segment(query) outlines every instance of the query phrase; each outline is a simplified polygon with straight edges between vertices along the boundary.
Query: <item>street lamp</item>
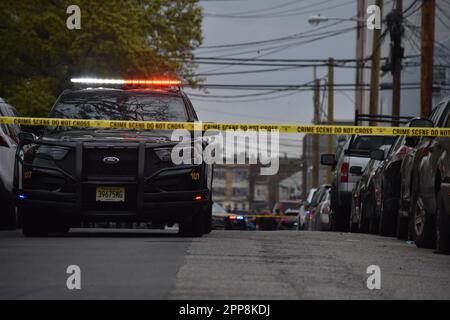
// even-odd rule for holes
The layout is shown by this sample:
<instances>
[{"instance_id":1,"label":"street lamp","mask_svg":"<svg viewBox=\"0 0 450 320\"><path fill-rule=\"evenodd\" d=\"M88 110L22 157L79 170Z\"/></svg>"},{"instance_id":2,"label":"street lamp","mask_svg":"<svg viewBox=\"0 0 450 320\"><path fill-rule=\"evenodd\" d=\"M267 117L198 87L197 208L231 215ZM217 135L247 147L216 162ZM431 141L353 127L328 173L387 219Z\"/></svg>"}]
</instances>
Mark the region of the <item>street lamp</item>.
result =
<instances>
[{"instance_id":1,"label":"street lamp","mask_svg":"<svg viewBox=\"0 0 450 320\"><path fill-rule=\"evenodd\" d=\"M313 15L308 18L308 22L312 25L318 25L323 22L334 21L348 21L365 22L365 20L364 19L354 18L341 18L329 17L323 16L319 14L320 15Z\"/></svg>"}]
</instances>

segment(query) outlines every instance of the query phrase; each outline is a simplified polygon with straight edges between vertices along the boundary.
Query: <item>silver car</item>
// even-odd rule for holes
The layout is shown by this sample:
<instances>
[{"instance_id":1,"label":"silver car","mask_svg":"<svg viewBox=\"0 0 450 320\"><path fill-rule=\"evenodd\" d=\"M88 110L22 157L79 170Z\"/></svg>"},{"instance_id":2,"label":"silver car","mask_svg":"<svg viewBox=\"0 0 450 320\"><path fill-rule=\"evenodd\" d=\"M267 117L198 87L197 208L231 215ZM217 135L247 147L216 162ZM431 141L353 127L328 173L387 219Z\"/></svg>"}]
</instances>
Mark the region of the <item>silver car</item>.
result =
<instances>
[{"instance_id":1,"label":"silver car","mask_svg":"<svg viewBox=\"0 0 450 320\"><path fill-rule=\"evenodd\" d=\"M0 212L0 229L15 229L17 222L17 218L16 211L12 194L13 182L13 174L15 154L18 142L18 137L20 130L19 126L13 125L6 125L2 124L0 127L0 201L2 208ZM15 109L0 98L0 116L9 117L17 117L18 115Z\"/></svg>"},{"instance_id":2,"label":"silver car","mask_svg":"<svg viewBox=\"0 0 450 320\"><path fill-rule=\"evenodd\" d=\"M350 217L352 198L352 191L355 185L360 180L360 175L353 173L352 167L359 167L363 172L369 161L371 152L378 149L384 145L391 145L396 138L392 136L374 136L356 135L348 139L343 148L339 150L338 154L324 154L321 158L321 165L333 166L333 174L331 194L331 208L333 213L331 223L331 231L348 231L350 223Z\"/></svg>"}]
</instances>

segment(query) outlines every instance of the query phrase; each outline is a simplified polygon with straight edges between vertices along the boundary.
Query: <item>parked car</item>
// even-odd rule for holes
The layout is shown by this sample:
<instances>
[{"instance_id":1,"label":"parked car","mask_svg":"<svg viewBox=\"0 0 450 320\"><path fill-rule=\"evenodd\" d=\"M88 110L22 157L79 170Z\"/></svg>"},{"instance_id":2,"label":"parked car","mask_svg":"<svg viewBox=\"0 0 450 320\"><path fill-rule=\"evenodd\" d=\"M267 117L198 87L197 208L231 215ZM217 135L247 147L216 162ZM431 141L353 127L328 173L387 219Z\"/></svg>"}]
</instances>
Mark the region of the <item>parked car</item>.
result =
<instances>
[{"instance_id":1,"label":"parked car","mask_svg":"<svg viewBox=\"0 0 450 320\"><path fill-rule=\"evenodd\" d=\"M305 225L307 215L309 217L310 204L315 193L316 193L317 189L318 188L311 188L309 192L306 200L302 202L301 207L300 205L299 213L297 217L297 230L306 230Z\"/></svg>"},{"instance_id":2,"label":"parked car","mask_svg":"<svg viewBox=\"0 0 450 320\"><path fill-rule=\"evenodd\" d=\"M321 164L333 167L333 175L331 195L331 207L333 214L331 224L331 229L335 231L347 231L350 223L350 215L352 200L352 191L361 176L350 172L350 167L361 167L363 171L370 159L370 152L377 149L384 145L391 145L396 137L388 136L376 136L354 135L346 142L337 155L331 154L325 154L321 156Z\"/></svg>"},{"instance_id":3,"label":"parked car","mask_svg":"<svg viewBox=\"0 0 450 320\"><path fill-rule=\"evenodd\" d=\"M318 212L319 206L327 191L327 190L331 189L331 185L329 184L324 184L320 186L319 187L315 193L310 203L309 214L307 218L306 219L305 226L305 230L313 230L316 217L315 217Z\"/></svg>"},{"instance_id":4,"label":"parked car","mask_svg":"<svg viewBox=\"0 0 450 320\"><path fill-rule=\"evenodd\" d=\"M399 221L398 216L400 193L401 186L400 169L405 156L411 149L409 142L412 137L401 136L397 136L388 153L377 151L373 151L371 157L380 162L373 174L375 196L378 219L378 233L383 236L394 236L398 235L399 238L406 238L407 228L407 222ZM429 126L429 122L419 118L415 118L407 123L407 127L416 127L420 128Z\"/></svg>"},{"instance_id":5,"label":"parked car","mask_svg":"<svg viewBox=\"0 0 450 320\"><path fill-rule=\"evenodd\" d=\"M311 223L312 229L316 231L330 231L330 218L331 208L330 204L331 192L330 194L331 188L327 188L322 195L320 201L319 199L319 204L315 212L313 219L315 219Z\"/></svg>"},{"instance_id":6,"label":"parked car","mask_svg":"<svg viewBox=\"0 0 450 320\"><path fill-rule=\"evenodd\" d=\"M225 229L225 218L229 216L230 214L221 206L216 202L213 202L212 209L212 229Z\"/></svg>"},{"instance_id":7,"label":"parked car","mask_svg":"<svg viewBox=\"0 0 450 320\"><path fill-rule=\"evenodd\" d=\"M443 197L441 193L445 193L448 182L447 137L431 137L424 135L416 138L410 137L408 144L414 146L405 157L401 167L401 181L399 219L408 219L408 238L415 241L418 247L438 247L439 250L448 252L445 247L448 242L445 235L449 228L446 220L450 211L448 207L448 193ZM449 127L450 98L446 98L434 108L429 118L429 125L435 127ZM436 221L438 226L436 229Z\"/></svg>"},{"instance_id":8,"label":"parked car","mask_svg":"<svg viewBox=\"0 0 450 320\"><path fill-rule=\"evenodd\" d=\"M355 232L370 233L374 234L378 233L379 225L379 203L378 198L379 188L378 181L374 179L377 170L381 164L380 159L371 158L364 170L359 166L350 167L350 173L361 177L352 190L352 204L350 212L350 231ZM385 157L392 146L388 145L383 145L378 149ZM372 150L372 154L377 152Z\"/></svg>"},{"instance_id":9,"label":"parked car","mask_svg":"<svg viewBox=\"0 0 450 320\"><path fill-rule=\"evenodd\" d=\"M413 222L413 238L418 247L437 248L439 252L450 253L450 195L449 191L450 179L450 137L438 137L422 136L416 148L414 165L412 168L410 216ZM443 128L450 128L450 97L438 105L433 112L430 118L430 122L434 127Z\"/></svg>"},{"instance_id":10,"label":"parked car","mask_svg":"<svg viewBox=\"0 0 450 320\"><path fill-rule=\"evenodd\" d=\"M19 138L20 127L16 125L8 125L2 124L0 127L0 202L2 206L2 210L0 212L0 229L14 229L17 225L17 215L12 192L13 185L14 163L15 155ZM15 109L0 98L0 116L11 117L17 117L18 113Z\"/></svg>"},{"instance_id":11,"label":"parked car","mask_svg":"<svg viewBox=\"0 0 450 320\"><path fill-rule=\"evenodd\" d=\"M273 214L277 215L281 215L286 216L279 219L279 223L278 228L282 230L290 230L294 229L298 214L299 214L299 208L302 202L295 200L281 200L276 203L272 211Z\"/></svg>"}]
</instances>

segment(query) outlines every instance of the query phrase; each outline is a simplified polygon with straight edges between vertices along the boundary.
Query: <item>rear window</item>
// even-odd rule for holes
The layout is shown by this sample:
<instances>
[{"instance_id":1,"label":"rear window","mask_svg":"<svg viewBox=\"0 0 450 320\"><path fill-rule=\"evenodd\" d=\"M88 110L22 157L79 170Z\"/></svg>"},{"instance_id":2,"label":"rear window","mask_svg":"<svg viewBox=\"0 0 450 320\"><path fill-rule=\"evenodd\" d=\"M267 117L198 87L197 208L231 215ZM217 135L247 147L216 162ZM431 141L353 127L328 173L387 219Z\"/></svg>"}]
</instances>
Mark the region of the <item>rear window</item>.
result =
<instances>
[{"instance_id":1,"label":"rear window","mask_svg":"<svg viewBox=\"0 0 450 320\"><path fill-rule=\"evenodd\" d=\"M293 210L292 209L296 210L294 209L299 209L300 205L300 202L296 203L298 202L283 202L282 205L285 211L289 210L289 209Z\"/></svg>"},{"instance_id":2,"label":"rear window","mask_svg":"<svg viewBox=\"0 0 450 320\"><path fill-rule=\"evenodd\" d=\"M316 205L322 201L324 194L326 194L327 190L332 188L328 185L323 187L322 187L316 191L311 201L311 204Z\"/></svg>"},{"instance_id":3,"label":"rear window","mask_svg":"<svg viewBox=\"0 0 450 320\"><path fill-rule=\"evenodd\" d=\"M370 151L379 149L382 145L392 145L397 137L393 136L357 136L352 142L349 148L349 152L359 153L370 154Z\"/></svg>"},{"instance_id":4,"label":"rear window","mask_svg":"<svg viewBox=\"0 0 450 320\"><path fill-rule=\"evenodd\" d=\"M118 120L139 121L160 121L183 122L188 120L187 111L183 100L180 96L170 94L128 91L118 91L101 92L97 91L87 92L77 92L69 93L61 97L55 106L52 111L51 116L57 118Z\"/></svg>"}]
</instances>

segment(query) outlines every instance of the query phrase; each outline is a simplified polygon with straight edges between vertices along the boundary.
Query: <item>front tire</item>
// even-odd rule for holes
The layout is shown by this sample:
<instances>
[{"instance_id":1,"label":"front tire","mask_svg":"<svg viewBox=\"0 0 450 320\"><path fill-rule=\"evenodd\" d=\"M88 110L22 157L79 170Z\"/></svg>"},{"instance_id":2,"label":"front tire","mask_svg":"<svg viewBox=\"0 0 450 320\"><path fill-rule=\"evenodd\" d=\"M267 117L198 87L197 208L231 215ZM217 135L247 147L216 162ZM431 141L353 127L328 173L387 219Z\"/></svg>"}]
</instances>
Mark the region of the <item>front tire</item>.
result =
<instances>
[{"instance_id":1,"label":"front tire","mask_svg":"<svg viewBox=\"0 0 450 320\"><path fill-rule=\"evenodd\" d=\"M409 223L408 218L404 217L402 217L398 212L397 218L397 222L396 235L397 239L402 240L407 240L408 236Z\"/></svg>"},{"instance_id":2,"label":"front tire","mask_svg":"<svg viewBox=\"0 0 450 320\"><path fill-rule=\"evenodd\" d=\"M204 227L205 221L205 219L203 211L201 211L196 213L190 218L179 223L179 233L181 236L190 237L202 237L204 233L205 229Z\"/></svg>"},{"instance_id":3,"label":"front tire","mask_svg":"<svg viewBox=\"0 0 450 320\"><path fill-rule=\"evenodd\" d=\"M379 230L379 221L376 212L376 207L375 202L373 197L369 197L369 198L366 205L368 208L369 219L368 232L371 234L377 234Z\"/></svg>"},{"instance_id":4,"label":"front tire","mask_svg":"<svg viewBox=\"0 0 450 320\"><path fill-rule=\"evenodd\" d=\"M17 219L16 208L12 203L8 203L4 208L3 212L0 215L0 230L13 230L17 228L18 223Z\"/></svg>"},{"instance_id":5,"label":"front tire","mask_svg":"<svg viewBox=\"0 0 450 320\"><path fill-rule=\"evenodd\" d=\"M350 218L350 213L349 215L350 208L347 206L339 206L336 211L333 215L332 224L331 229L332 227L332 231L343 232L347 232L349 228Z\"/></svg>"},{"instance_id":6,"label":"front tire","mask_svg":"<svg viewBox=\"0 0 450 320\"><path fill-rule=\"evenodd\" d=\"M204 212L204 234L210 234L212 231L212 203L208 203L207 207Z\"/></svg>"},{"instance_id":7,"label":"front tire","mask_svg":"<svg viewBox=\"0 0 450 320\"><path fill-rule=\"evenodd\" d=\"M46 219L42 216L38 210L34 210L22 208L19 208L19 216L21 217L22 225L22 232L24 236L29 237L38 237L47 236L49 232L48 225Z\"/></svg>"},{"instance_id":8,"label":"front tire","mask_svg":"<svg viewBox=\"0 0 450 320\"><path fill-rule=\"evenodd\" d=\"M440 191L437 196L437 203L436 220L437 224L436 229L436 243L437 251L442 253L449 254L450 252L450 223L449 214L444 211L443 206L444 196L442 191Z\"/></svg>"},{"instance_id":9,"label":"front tire","mask_svg":"<svg viewBox=\"0 0 450 320\"><path fill-rule=\"evenodd\" d=\"M394 237L396 234L396 230L397 228L396 224L397 220L396 215L391 212L390 211L391 206L387 205L385 200L382 201L385 203L383 203L380 215L379 228L379 233L381 236L390 237Z\"/></svg>"},{"instance_id":10,"label":"front tire","mask_svg":"<svg viewBox=\"0 0 450 320\"><path fill-rule=\"evenodd\" d=\"M414 240L418 248L434 248L436 244L435 234L436 236L435 228L435 224L431 215L427 212L423 201L421 197L414 197L417 199L413 199L413 215L412 213L413 220L413 224Z\"/></svg>"}]
</instances>

